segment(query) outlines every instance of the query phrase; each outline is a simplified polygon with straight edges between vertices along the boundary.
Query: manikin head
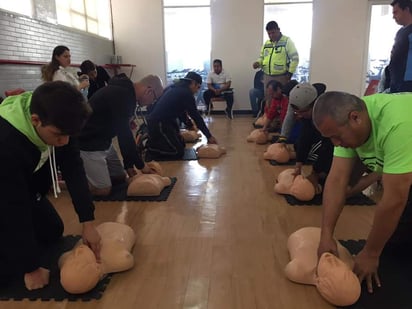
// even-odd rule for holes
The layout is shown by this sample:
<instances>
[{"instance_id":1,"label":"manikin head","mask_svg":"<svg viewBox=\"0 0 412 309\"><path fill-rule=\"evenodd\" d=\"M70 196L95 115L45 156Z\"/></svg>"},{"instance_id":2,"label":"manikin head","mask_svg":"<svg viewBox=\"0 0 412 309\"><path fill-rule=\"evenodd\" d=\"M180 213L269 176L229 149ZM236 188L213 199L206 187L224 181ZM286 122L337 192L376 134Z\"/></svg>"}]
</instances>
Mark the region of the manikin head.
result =
<instances>
[{"instance_id":1,"label":"manikin head","mask_svg":"<svg viewBox=\"0 0 412 309\"><path fill-rule=\"evenodd\" d=\"M356 302L360 295L361 289L359 281L357 277L352 271L354 264L353 258L346 248L337 242L339 258L329 253L324 253L318 261L317 251L320 239L320 228L314 227L304 227L291 234L288 239L287 245L290 256L290 261L285 268L285 274L288 279L297 283L315 285L322 297L332 304L338 306L347 306Z\"/></svg>"},{"instance_id":2,"label":"manikin head","mask_svg":"<svg viewBox=\"0 0 412 309\"><path fill-rule=\"evenodd\" d=\"M155 174L141 174L134 176L132 182L128 185L127 192L127 196L159 196L164 188L171 185L171 179L168 177L163 177L159 175Z\"/></svg>"},{"instance_id":3,"label":"manikin head","mask_svg":"<svg viewBox=\"0 0 412 309\"><path fill-rule=\"evenodd\" d=\"M315 194L315 188L311 182L306 178L301 175L294 176L294 169L287 169L279 173L276 183L275 182L274 191L279 194L288 194L293 196L297 199L301 201L309 201L314 198Z\"/></svg>"},{"instance_id":4,"label":"manikin head","mask_svg":"<svg viewBox=\"0 0 412 309\"><path fill-rule=\"evenodd\" d=\"M113 222L107 222L101 224L96 228L101 237L101 263L97 263L95 256L91 249L80 241L72 250L65 253L59 258L60 276L61 284L66 291L73 294L78 294L87 292L94 288L101 278L106 274L128 270L134 266L134 258L131 252L134 245L136 236L133 230L128 226L124 224Z\"/></svg>"},{"instance_id":5,"label":"manikin head","mask_svg":"<svg viewBox=\"0 0 412 309\"><path fill-rule=\"evenodd\" d=\"M197 148L197 153L199 158L218 158L224 154L226 153L226 149L217 144L205 144L207 145L202 145Z\"/></svg>"},{"instance_id":6,"label":"manikin head","mask_svg":"<svg viewBox=\"0 0 412 309\"><path fill-rule=\"evenodd\" d=\"M293 158L293 156L290 151L286 144L282 143L276 143L269 145L266 151L263 155L264 159L269 160L274 160L279 163L285 163L289 161L289 160Z\"/></svg>"},{"instance_id":7,"label":"manikin head","mask_svg":"<svg viewBox=\"0 0 412 309\"><path fill-rule=\"evenodd\" d=\"M252 131L247 138L247 142L255 142L258 144L266 144L268 141L268 133L259 129L256 129Z\"/></svg>"}]
</instances>

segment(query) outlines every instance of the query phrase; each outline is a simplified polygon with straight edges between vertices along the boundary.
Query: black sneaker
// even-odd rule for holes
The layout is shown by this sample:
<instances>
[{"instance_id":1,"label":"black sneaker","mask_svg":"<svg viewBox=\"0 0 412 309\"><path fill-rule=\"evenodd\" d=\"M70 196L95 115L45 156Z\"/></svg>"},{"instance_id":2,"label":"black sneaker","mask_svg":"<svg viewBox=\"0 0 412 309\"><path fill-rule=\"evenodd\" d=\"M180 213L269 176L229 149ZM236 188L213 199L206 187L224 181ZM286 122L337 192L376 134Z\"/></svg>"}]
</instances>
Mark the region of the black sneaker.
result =
<instances>
[{"instance_id":1,"label":"black sneaker","mask_svg":"<svg viewBox=\"0 0 412 309\"><path fill-rule=\"evenodd\" d=\"M233 113L232 109L230 109L226 108L225 111L226 116L230 119L232 120L233 118Z\"/></svg>"}]
</instances>

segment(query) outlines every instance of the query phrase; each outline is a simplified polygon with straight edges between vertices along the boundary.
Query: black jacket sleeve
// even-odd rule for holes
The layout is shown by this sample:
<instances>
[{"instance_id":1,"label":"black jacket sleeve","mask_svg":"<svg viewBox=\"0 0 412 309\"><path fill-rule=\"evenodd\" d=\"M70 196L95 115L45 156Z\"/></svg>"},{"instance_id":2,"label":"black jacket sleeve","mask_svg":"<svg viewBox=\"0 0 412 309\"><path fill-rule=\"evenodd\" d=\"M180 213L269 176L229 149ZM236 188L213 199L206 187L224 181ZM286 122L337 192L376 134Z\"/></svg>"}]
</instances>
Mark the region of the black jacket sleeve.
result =
<instances>
[{"instance_id":1,"label":"black jacket sleeve","mask_svg":"<svg viewBox=\"0 0 412 309\"><path fill-rule=\"evenodd\" d=\"M209 130L200 114L197 109L194 97L192 95L187 101L186 106L186 110L190 116L196 124L199 129L208 139L212 136Z\"/></svg>"},{"instance_id":2,"label":"black jacket sleeve","mask_svg":"<svg viewBox=\"0 0 412 309\"><path fill-rule=\"evenodd\" d=\"M30 184L35 166L28 163L32 155L39 157L40 153L34 149L33 153L29 150L25 153L19 153L11 150L9 146L1 145L3 149L0 152L0 160L1 164L0 173L0 208L1 212L0 219L0 275L19 272L23 273L35 271L40 265L38 244L35 236L33 222L33 210L35 206L35 196L30 188Z\"/></svg>"},{"instance_id":3,"label":"black jacket sleeve","mask_svg":"<svg viewBox=\"0 0 412 309\"><path fill-rule=\"evenodd\" d=\"M296 153L296 161L299 162L305 163L307 160L313 141L314 133L313 129L311 125L311 120L305 120L300 120L303 122L298 139L297 138Z\"/></svg>"}]
</instances>

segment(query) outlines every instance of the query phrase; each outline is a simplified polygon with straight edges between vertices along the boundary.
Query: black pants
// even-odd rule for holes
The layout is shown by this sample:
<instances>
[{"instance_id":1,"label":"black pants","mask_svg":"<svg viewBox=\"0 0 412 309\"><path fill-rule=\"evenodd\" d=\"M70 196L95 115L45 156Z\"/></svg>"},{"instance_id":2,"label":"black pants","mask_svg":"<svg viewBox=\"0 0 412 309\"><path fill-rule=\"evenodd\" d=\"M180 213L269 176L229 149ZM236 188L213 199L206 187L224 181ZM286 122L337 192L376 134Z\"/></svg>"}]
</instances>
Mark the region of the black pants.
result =
<instances>
[{"instance_id":1,"label":"black pants","mask_svg":"<svg viewBox=\"0 0 412 309\"><path fill-rule=\"evenodd\" d=\"M226 101L228 110L232 110L234 100L233 93L232 91L224 92L223 94L219 95L215 95L215 93L214 92L210 90L206 90L203 94L203 96L207 109L209 111L211 98L216 97L223 97Z\"/></svg>"},{"instance_id":2,"label":"black pants","mask_svg":"<svg viewBox=\"0 0 412 309\"><path fill-rule=\"evenodd\" d=\"M3 220L7 220L9 211L11 212L15 210L6 208L2 209L2 218L3 216L2 224L6 225L6 230L0 229L4 232L0 236L1 249L0 250L0 285L5 285L11 280L17 277L22 280L25 272L24 268L26 263L26 259L31 259L33 252L22 252L20 246L21 239L34 237L40 249L57 242L62 237L64 229L63 223L59 215L49 200L45 197L38 197L34 203L32 209L28 208L27 211L31 212L32 222L32 235L20 235L14 237L15 233L19 233L19 222L13 222L5 223ZM7 226L12 226L13 223L13 230L7 229ZM48 265L41 265L44 267L48 267Z\"/></svg>"},{"instance_id":3,"label":"black pants","mask_svg":"<svg viewBox=\"0 0 412 309\"><path fill-rule=\"evenodd\" d=\"M405 252L412 253L412 187L409 192L408 200L407 200L405 208L402 214L396 229L388 241L385 247L384 251Z\"/></svg>"},{"instance_id":4,"label":"black pants","mask_svg":"<svg viewBox=\"0 0 412 309\"><path fill-rule=\"evenodd\" d=\"M155 158L157 157L182 158L184 154L185 147L185 143L180 133L179 127L176 121L171 121L167 122L163 122L149 123L148 126L149 137L147 143L147 150L146 157L151 157Z\"/></svg>"}]
</instances>

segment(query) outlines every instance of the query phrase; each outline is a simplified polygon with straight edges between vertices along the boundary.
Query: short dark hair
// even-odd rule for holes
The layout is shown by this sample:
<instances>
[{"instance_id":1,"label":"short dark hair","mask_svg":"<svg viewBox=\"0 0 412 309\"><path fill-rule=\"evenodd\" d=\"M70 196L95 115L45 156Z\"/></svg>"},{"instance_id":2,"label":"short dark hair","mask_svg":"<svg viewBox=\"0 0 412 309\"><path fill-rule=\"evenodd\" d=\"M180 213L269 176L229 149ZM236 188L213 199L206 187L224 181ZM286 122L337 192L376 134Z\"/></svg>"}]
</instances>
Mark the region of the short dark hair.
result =
<instances>
[{"instance_id":1,"label":"short dark hair","mask_svg":"<svg viewBox=\"0 0 412 309\"><path fill-rule=\"evenodd\" d=\"M282 83L278 82L280 81L275 80L271 80L267 83L266 88L271 87L273 90L282 89Z\"/></svg>"},{"instance_id":2,"label":"short dark hair","mask_svg":"<svg viewBox=\"0 0 412 309\"><path fill-rule=\"evenodd\" d=\"M276 30L280 28L279 27L277 23L278 22L272 21L271 21L267 23L266 27L266 31L272 30Z\"/></svg>"},{"instance_id":3,"label":"short dark hair","mask_svg":"<svg viewBox=\"0 0 412 309\"><path fill-rule=\"evenodd\" d=\"M317 127L320 125L327 116L333 119L339 125L343 125L348 122L348 116L351 111L361 111L366 110L366 105L362 99L354 95L345 92L333 91L329 91L319 96L314 105L312 117L314 125Z\"/></svg>"},{"instance_id":4,"label":"short dark hair","mask_svg":"<svg viewBox=\"0 0 412 309\"><path fill-rule=\"evenodd\" d=\"M30 107L31 114L37 114L43 126L52 125L61 130L62 134L69 135L75 135L79 133L85 124L92 111L82 94L73 86L67 82L59 81L52 82L47 82L41 85L33 91Z\"/></svg>"},{"instance_id":5,"label":"short dark hair","mask_svg":"<svg viewBox=\"0 0 412 309\"><path fill-rule=\"evenodd\" d=\"M87 74L92 71L96 70L96 66L93 62L89 60L86 60L82 62L80 66L81 74Z\"/></svg>"},{"instance_id":6,"label":"short dark hair","mask_svg":"<svg viewBox=\"0 0 412 309\"><path fill-rule=\"evenodd\" d=\"M410 0L394 0L393 2L392 0L391 6L393 6L397 5L403 10L405 10L407 7L412 15L412 1Z\"/></svg>"},{"instance_id":7,"label":"short dark hair","mask_svg":"<svg viewBox=\"0 0 412 309\"><path fill-rule=\"evenodd\" d=\"M213 64L217 63L221 65L222 67L222 60L220 59L214 59L213 62Z\"/></svg>"}]
</instances>

